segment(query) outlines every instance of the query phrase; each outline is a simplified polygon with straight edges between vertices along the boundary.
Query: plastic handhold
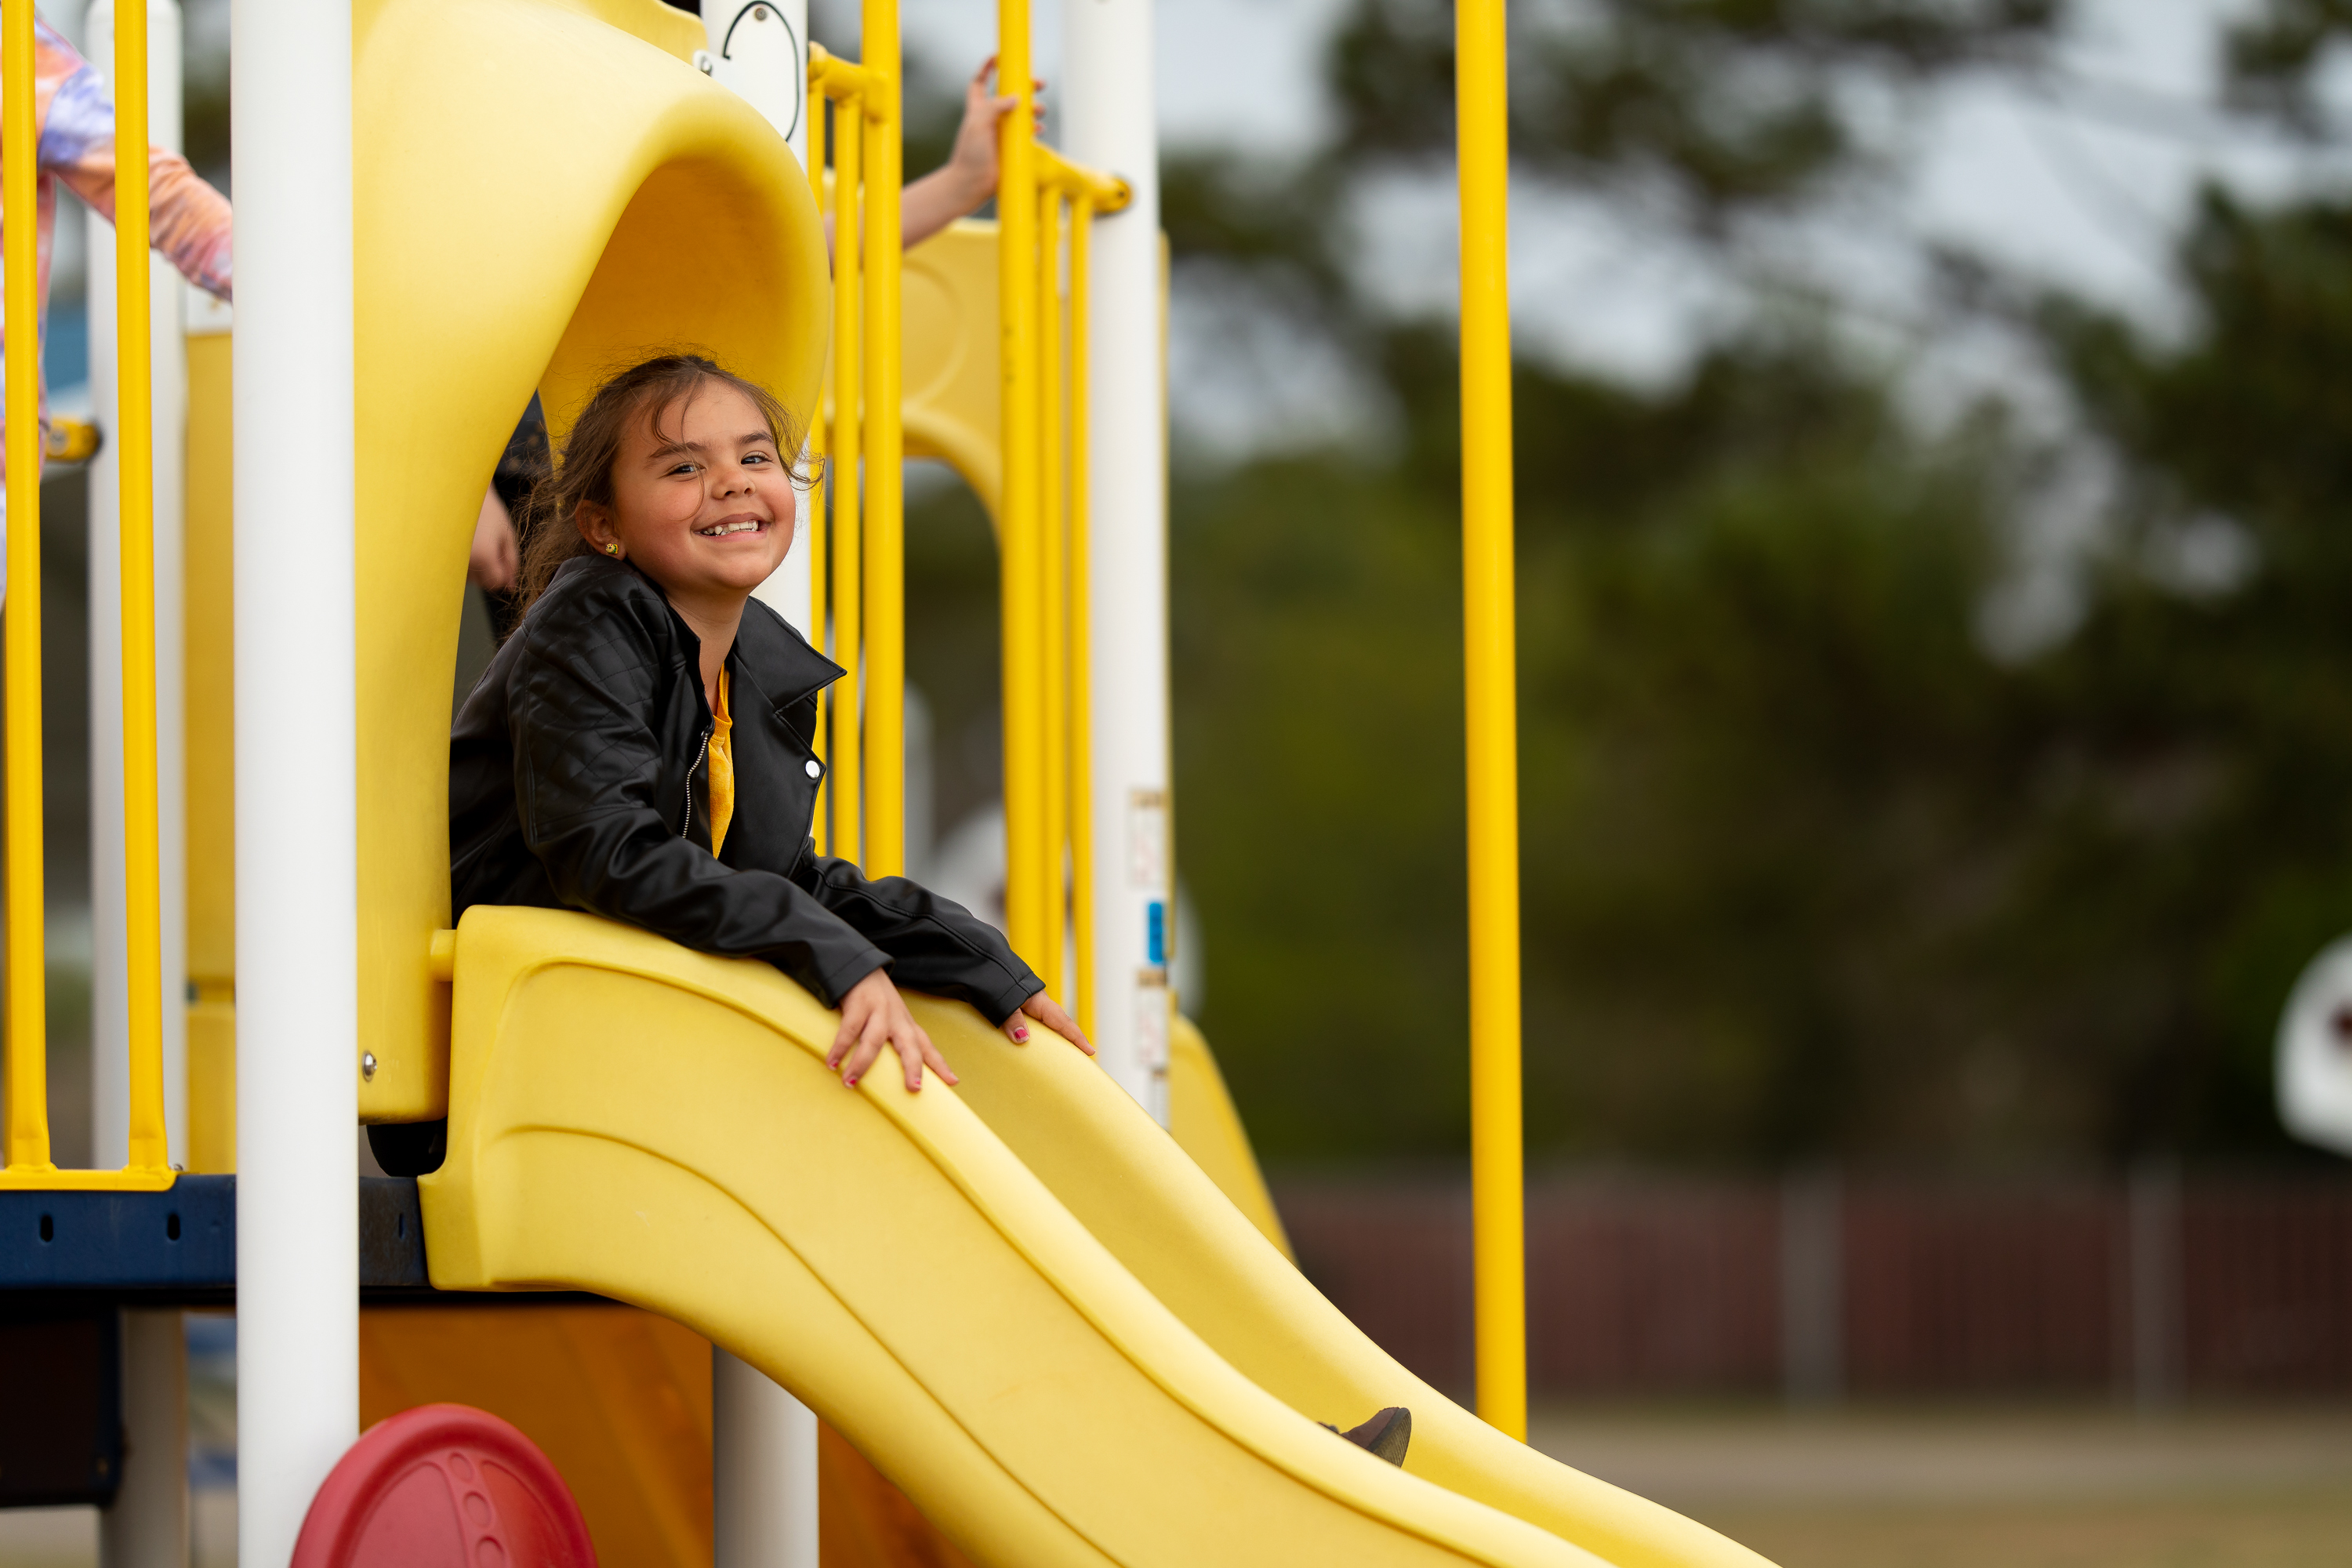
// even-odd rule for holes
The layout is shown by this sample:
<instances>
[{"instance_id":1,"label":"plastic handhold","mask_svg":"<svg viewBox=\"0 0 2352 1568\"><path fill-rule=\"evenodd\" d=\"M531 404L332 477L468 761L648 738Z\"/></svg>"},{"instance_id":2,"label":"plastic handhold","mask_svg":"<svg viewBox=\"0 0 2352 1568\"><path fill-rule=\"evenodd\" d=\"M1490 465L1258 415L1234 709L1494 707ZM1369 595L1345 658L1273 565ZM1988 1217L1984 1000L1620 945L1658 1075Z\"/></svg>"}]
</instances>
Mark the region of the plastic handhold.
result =
<instances>
[{"instance_id":1,"label":"plastic handhold","mask_svg":"<svg viewBox=\"0 0 2352 1568\"><path fill-rule=\"evenodd\" d=\"M437 1403L411 1409L371 1427L335 1466L312 1503L293 1552L292 1568L595 1568L595 1551L577 1505L551 1462L520 1430L493 1415L464 1405Z\"/></svg>"}]
</instances>

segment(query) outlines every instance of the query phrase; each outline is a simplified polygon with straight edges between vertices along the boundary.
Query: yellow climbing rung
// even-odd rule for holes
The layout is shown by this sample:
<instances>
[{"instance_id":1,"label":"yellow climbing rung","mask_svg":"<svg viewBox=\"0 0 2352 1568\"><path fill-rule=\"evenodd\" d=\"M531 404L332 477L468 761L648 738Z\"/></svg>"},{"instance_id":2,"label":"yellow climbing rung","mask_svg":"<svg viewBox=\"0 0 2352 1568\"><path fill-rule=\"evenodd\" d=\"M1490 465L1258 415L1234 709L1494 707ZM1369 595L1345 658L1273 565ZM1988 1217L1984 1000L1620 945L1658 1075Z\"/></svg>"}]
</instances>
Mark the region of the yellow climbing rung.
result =
<instances>
[{"instance_id":1,"label":"yellow climbing rung","mask_svg":"<svg viewBox=\"0 0 2352 1568\"><path fill-rule=\"evenodd\" d=\"M58 1171L52 1160L47 1108L42 760L39 486L43 456L37 259L36 147L34 0L0 0L0 224L5 224L7 579L5 624L6 1158L0 1188L157 1190L171 1185L163 1094L152 488L153 446L147 249L149 230L148 76L144 8L121 11L114 46L115 146L140 151L119 160L115 176L117 267L120 511L127 890L130 1100L128 1165L118 1171Z\"/></svg>"},{"instance_id":2,"label":"yellow climbing rung","mask_svg":"<svg viewBox=\"0 0 2352 1568\"><path fill-rule=\"evenodd\" d=\"M1094 216L1127 206L1132 195L1124 181L1069 161L1034 139L1027 0L1001 0L999 83L1021 102L1002 119L998 208L1003 367L1002 602L1007 924L1010 942L1056 995L1067 994L1082 1027L1093 1028L1092 816L1090 802L1087 404L1088 244Z\"/></svg>"},{"instance_id":3,"label":"yellow climbing rung","mask_svg":"<svg viewBox=\"0 0 2352 1568\"><path fill-rule=\"evenodd\" d=\"M835 220L835 310L833 348L819 414L812 420L812 451L824 458L826 482L810 497L811 638L848 672L820 701L819 746L827 760L814 830L820 850L858 861L870 877L904 871L903 434L899 393L900 133L894 7L867 5L863 44L873 64L854 64L810 46L808 167L822 206L827 205L824 168L828 114L833 161L830 208Z\"/></svg>"}]
</instances>

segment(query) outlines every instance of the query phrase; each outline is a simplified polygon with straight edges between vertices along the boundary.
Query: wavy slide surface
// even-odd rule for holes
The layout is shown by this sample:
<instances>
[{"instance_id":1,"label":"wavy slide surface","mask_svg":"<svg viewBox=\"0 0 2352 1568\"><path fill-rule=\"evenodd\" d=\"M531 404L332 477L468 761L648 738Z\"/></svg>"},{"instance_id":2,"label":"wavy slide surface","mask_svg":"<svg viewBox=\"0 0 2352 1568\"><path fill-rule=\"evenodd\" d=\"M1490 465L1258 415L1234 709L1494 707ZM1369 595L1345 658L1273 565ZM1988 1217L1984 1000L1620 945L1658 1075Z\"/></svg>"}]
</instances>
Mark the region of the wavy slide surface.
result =
<instances>
[{"instance_id":1,"label":"wavy slide surface","mask_svg":"<svg viewBox=\"0 0 2352 1568\"><path fill-rule=\"evenodd\" d=\"M976 1560L999 1564L1594 1563L1757 1568L1763 1559L1701 1526L1546 1458L1488 1428L1394 1363L1331 1308L1137 1106L1085 1058L1049 1038L1016 1048L960 1005L917 1004L964 1085L908 1095L889 1071L848 1090L822 1066L834 1016L768 965L702 956L635 931L564 911L475 909L459 926L453 976L450 1159L421 1185L433 1280L443 1289L584 1289L681 1321L762 1369L848 1437ZM1318 1427L1402 1402L1415 1414L1409 1465L1399 1471Z\"/></svg>"}]
</instances>

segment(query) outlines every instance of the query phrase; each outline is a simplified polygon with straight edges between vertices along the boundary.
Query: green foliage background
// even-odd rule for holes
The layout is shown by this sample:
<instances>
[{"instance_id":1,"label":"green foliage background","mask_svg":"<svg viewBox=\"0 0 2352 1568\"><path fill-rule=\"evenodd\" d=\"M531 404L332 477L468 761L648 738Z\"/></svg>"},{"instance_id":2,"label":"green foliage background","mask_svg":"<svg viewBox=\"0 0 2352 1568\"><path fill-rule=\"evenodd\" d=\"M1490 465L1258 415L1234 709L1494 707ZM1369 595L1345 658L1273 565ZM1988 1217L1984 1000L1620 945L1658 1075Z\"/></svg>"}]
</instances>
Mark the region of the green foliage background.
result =
<instances>
[{"instance_id":1,"label":"green foliage background","mask_svg":"<svg viewBox=\"0 0 2352 1568\"><path fill-rule=\"evenodd\" d=\"M2211 190L2168 258L2191 310L2186 333L2153 342L2089 303L2050 296L1977 256L1944 255L1947 332L1995 321L2032 345L2074 401L2081 425L2054 434L1996 397L1930 431L1903 412L1904 352L1859 346L1832 309L1760 318L1716 342L1678 385L1643 392L1528 360L1516 378L1528 1125L1532 1156L1754 1168L1822 1158L1935 1169L2105 1163L2158 1152L2292 1160L2270 1105L2270 1034L2294 973L2352 920L2352 195L2252 203ZM1451 177L1451 9L1437 0L1352 0L1322 62L1330 131L1313 155L1280 166L1226 153L1171 157L1161 174L1179 289L1223 301L1268 342L1334 353L1380 415L1370 437L1230 467L1179 447L1171 480L1179 859L1200 915L1207 982L1199 1010L1264 1156L1276 1163L1454 1159L1466 1149L1455 373L1448 326L1377 304L1357 274L1357 197L1381 179ZM2072 16L2065 0L1593 0L1512 8L1513 153L1528 189L1576 191L1737 258L1748 233L1905 175L1902 149L1864 111L1960 73L2041 71ZM986 801L996 771L994 565L985 520L967 492L919 486L909 537L909 671L935 709L940 826ZM2072 634L2021 660L1992 658L1979 629L2052 468L2091 449L2121 476ZM2260 0L2227 26L2221 97L2231 111L2317 142L2343 136L2315 82L2352 25L2341 0ZM915 59L908 168L945 156L968 62ZM190 156L225 182L229 142L225 56L189 82ZM2251 565L2199 585L2168 563L2218 535ZM818 36L846 37L851 9L817 0Z\"/></svg>"},{"instance_id":2,"label":"green foliage background","mask_svg":"<svg viewBox=\"0 0 2352 1568\"><path fill-rule=\"evenodd\" d=\"M1726 337L1675 387L1645 393L1528 361L1517 379L1528 1108L1532 1156L1759 1168L1825 1156L1880 1165L1974 1169L2120 1161L2147 1152L2295 1159L2271 1110L2270 1035L2294 973L2352 917L2352 205L2320 198L2257 207L2211 191L2171 258L2193 312L2185 336L2154 342L2087 303L2046 296L1976 258L1949 257L1951 331L1993 317L2033 343L2079 405L2080 428L2055 436L1994 397L1930 431L1901 410L1902 361L1813 316L1766 321ZM1318 155L1283 170L1211 155L1171 163L1164 205L1181 285L1220 294L1269 332L1303 334L1339 355L1386 416L1374 438L1226 467L1179 451L1171 525L1180 863L1202 918L1207 981L1200 1012L1264 1155L1278 1163L1454 1158L1466 1147L1455 375L1449 327L1375 307L1349 268L1350 194L1401 170L1444 177L1452 131L1447 8L1423 0L1362 0L1335 36L1325 67L1336 129ZM1528 180L1665 208L1701 242L1736 247L1747 225L1902 172L1843 107L1857 79L1898 90L1955 70L2032 69L2068 17L2053 0L1605 0L1570 28L1515 10L1515 152ZM2008 661L1986 652L1985 606L2011 570L2026 512L2068 444L2101 450L2121 476L2105 538L2084 568L2080 623L2058 644ZM916 680L953 697L941 732L969 732L995 698L972 653L976 510L950 495L925 502L914 528ZM2342 8L2280 0L2231 34L2228 89L2243 112L2325 135L2308 83ZM2185 576L2174 563L2218 538L2248 569Z\"/></svg>"}]
</instances>

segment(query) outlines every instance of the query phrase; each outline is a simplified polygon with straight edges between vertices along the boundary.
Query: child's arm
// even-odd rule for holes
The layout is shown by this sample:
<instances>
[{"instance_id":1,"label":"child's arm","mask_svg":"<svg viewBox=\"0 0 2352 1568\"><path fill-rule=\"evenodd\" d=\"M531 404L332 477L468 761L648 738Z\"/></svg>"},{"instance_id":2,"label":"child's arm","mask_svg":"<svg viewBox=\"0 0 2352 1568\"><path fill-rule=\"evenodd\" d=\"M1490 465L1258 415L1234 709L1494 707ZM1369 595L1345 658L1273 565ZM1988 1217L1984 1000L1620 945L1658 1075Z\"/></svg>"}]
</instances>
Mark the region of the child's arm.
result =
<instances>
[{"instance_id":1,"label":"child's arm","mask_svg":"<svg viewBox=\"0 0 2352 1568\"><path fill-rule=\"evenodd\" d=\"M54 62L66 75L54 95L39 143L40 161L102 217L113 221L116 165L111 100L98 72L42 23L38 54L45 68ZM226 198L197 176L181 156L152 146L148 151L150 182L150 242L190 281L224 300L231 296L231 211Z\"/></svg>"},{"instance_id":2,"label":"child's arm","mask_svg":"<svg viewBox=\"0 0 2352 1568\"><path fill-rule=\"evenodd\" d=\"M992 56L982 63L967 85L964 114L948 163L901 188L901 247L910 248L937 234L957 219L970 215L994 196L999 180L998 122L1019 103L1016 97L994 95L990 85L996 61ZM834 251L834 217L829 214L823 219L829 258ZM1034 111L1042 122L1042 104Z\"/></svg>"},{"instance_id":3,"label":"child's arm","mask_svg":"<svg viewBox=\"0 0 2352 1568\"><path fill-rule=\"evenodd\" d=\"M948 163L903 187L901 202L902 245L910 248L981 207L995 195L999 179L999 121L1018 105L1017 97L995 95L991 85L997 60L992 56L982 64L967 84L963 115Z\"/></svg>"}]
</instances>

